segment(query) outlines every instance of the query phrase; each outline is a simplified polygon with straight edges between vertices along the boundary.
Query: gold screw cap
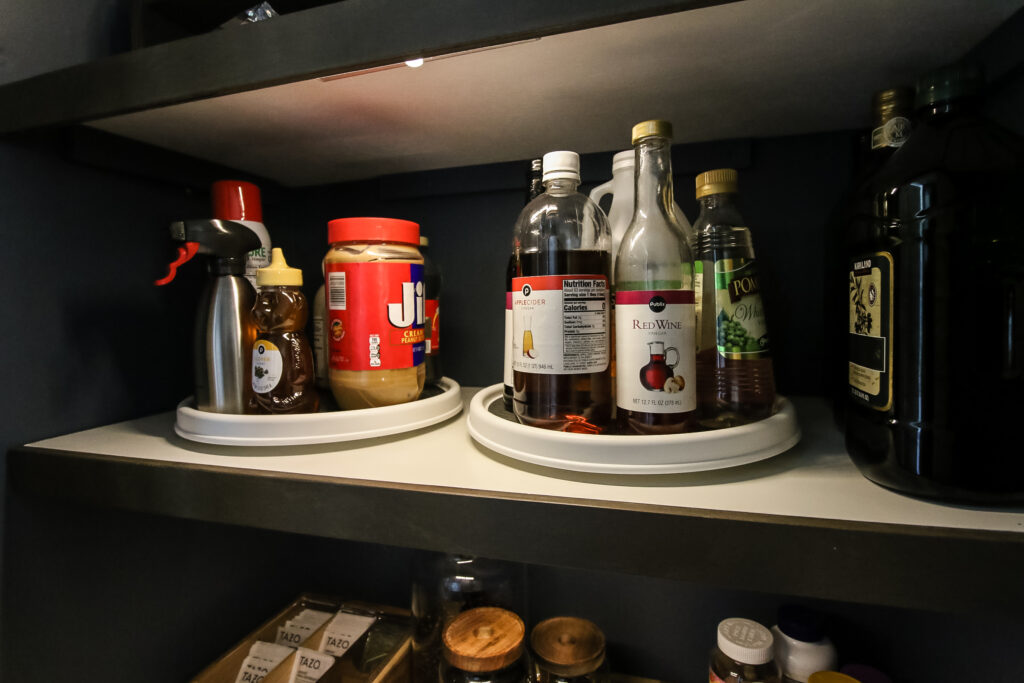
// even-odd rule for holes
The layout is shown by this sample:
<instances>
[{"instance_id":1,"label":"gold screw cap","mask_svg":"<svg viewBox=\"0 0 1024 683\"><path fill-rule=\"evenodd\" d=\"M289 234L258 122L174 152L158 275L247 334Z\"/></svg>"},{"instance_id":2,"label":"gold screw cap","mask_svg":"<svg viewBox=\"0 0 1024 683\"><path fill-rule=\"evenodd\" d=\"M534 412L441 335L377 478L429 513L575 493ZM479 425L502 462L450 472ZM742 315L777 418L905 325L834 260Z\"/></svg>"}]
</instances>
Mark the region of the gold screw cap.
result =
<instances>
[{"instance_id":1,"label":"gold screw cap","mask_svg":"<svg viewBox=\"0 0 1024 683\"><path fill-rule=\"evenodd\" d=\"M738 184L738 172L734 169L716 169L699 174L696 178L696 198L699 199L708 195L724 193L733 193L737 192Z\"/></svg>"},{"instance_id":2,"label":"gold screw cap","mask_svg":"<svg viewBox=\"0 0 1024 683\"><path fill-rule=\"evenodd\" d=\"M303 282L301 269L289 267L286 261L281 248L273 248L271 262L268 267L257 269L257 286L301 286Z\"/></svg>"},{"instance_id":3,"label":"gold screw cap","mask_svg":"<svg viewBox=\"0 0 1024 683\"><path fill-rule=\"evenodd\" d=\"M495 607L479 607L462 612L445 628L442 639L445 660L454 667L467 672L489 672L506 668L518 660L522 654L525 629L522 619L513 612Z\"/></svg>"},{"instance_id":4,"label":"gold screw cap","mask_svg":"<svg viewBox=\"0 0 1024 683\"><path fill-rule=\"evenodd\" d=\"M649 120L634 125L632 129L631 144L635 145L639 141L647 137L656 136L672 139L672 124L664 120Z\"/></svg>"}]
</instances>

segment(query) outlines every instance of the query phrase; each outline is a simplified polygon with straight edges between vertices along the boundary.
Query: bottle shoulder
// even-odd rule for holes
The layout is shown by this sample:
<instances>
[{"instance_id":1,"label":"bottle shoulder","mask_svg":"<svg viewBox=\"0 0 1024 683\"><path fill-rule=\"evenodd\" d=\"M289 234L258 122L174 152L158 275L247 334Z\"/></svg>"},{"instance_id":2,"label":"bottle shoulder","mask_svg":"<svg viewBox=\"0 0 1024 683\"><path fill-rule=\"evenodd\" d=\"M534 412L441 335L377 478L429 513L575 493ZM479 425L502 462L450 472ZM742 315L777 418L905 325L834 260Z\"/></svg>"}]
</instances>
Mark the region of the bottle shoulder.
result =
<instances>
[{"instance_id":1,"label":"bottle shoulder","mask_svg":"<svg viewBox=\"0 0 1024 683\"><path fill-rule=\"evenodd\" d=\"M520 213L515 225L514 240L519 251L549 251L553 249L575 250L580 249L611 250L611 232L607 218L603 210L587 196L579 192L563 193L544 193L527 204Z\"/></svg>"}]
</instances>

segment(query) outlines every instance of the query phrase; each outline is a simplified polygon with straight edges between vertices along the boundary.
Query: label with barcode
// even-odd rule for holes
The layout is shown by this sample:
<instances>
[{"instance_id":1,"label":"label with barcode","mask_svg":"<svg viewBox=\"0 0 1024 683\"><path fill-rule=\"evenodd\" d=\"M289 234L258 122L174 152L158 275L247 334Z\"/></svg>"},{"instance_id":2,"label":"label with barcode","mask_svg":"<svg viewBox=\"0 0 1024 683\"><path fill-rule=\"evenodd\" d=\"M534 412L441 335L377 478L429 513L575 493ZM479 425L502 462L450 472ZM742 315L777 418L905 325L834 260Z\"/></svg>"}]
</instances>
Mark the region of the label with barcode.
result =
<instances>
[{"instance_id":1,"label":"label with barcode","mask_svg":"<svg viewBox=\"0 0 1024 683\"><path fill-rule=\"evenodd\" d=\"M347 310L347 292L346 273L342 271L327 272L327 296L328 308L331 310Z\"/></svg>"}]
</instances>

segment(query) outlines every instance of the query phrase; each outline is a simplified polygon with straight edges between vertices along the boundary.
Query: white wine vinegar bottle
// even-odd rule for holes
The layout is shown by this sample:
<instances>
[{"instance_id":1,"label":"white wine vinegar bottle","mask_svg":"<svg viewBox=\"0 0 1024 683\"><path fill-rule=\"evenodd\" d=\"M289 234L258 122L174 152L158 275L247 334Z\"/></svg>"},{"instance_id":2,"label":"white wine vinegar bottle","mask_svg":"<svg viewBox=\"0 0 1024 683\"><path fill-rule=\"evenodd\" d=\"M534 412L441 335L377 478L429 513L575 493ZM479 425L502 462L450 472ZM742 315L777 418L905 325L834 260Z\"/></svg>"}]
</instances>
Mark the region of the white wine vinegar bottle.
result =
<instances>
[{"instance_id":1,"label":"white wine vinegar bottle","mask_svg":"<svg viewBox=\"0 0 1024 683\"><path fill-rule=\"evenodd\" d=\"M655 120L638 123L631 131L636 157L634 214L616 257L616 404L619 425L629 431L652 434L684 432L695 428L697 414L695 324L692 253L674 211L670 145L672 131L670 122Z\"/></svg>"},{"instance_id":2,"label":"white wine vinegar bottle","mask_svg":"<svg viewBox=\"0 0 1024 683\"><path fill-rule=\"evenodd\" d=\"M577 189L580 182L578 154L562 151L547 153L543 159L544 193L532 200L522 211L516 224L518 272L512 281L514 411L520 422L545 428L578 432L600 432L609 424L611 412L610 344L610 231L604 212Z\"/></svg>"}]
</instances>

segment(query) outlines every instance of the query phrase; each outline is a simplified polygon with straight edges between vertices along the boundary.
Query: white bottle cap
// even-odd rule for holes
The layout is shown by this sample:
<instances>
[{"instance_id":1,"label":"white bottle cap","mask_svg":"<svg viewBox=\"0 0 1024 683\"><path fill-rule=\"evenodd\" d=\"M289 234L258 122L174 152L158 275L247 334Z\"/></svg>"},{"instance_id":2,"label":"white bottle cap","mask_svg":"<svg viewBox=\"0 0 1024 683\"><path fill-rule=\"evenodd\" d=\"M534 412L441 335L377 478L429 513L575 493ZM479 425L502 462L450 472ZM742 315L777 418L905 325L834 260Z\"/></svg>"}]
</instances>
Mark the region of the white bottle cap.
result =
<instances>
[{"instance_id":1,"label":"white bottle cap","mask_svg":"<svg viewBox=\"0 0 1024 683\"><path fill-rule=\"evenodd\" d=\"M635 168L635 150L631 149L616 153L613 157L612 169L613 173L621 169L630 168Z\"/></svg>"},{"instance_id":2,"label":"white bottle cap","mask_svg":"<svg viewBox=\"0 0 1024 683\"><path fill-rule=\"evenodd\" d=\"M761 624L751 620L740 618L728 618L718 624L717 644L722 653L734 660L745 664L758 665L773 661L773 637L771 632Z\"/></svg>"},{"instance_id":3,"label":"white bottle cap","mask_svg":"<svg viewBox=\"0 0 1024 683\"><path fill-rule=\"evenodd\" d=\"M547 153L543 157L543 175L542 179L544 182L554 179L569 179L580 180L580 175L579 171L580 165L579 160L579 156L576 152L568 151L555 151Z\"/></svg>"}]
</instances>

